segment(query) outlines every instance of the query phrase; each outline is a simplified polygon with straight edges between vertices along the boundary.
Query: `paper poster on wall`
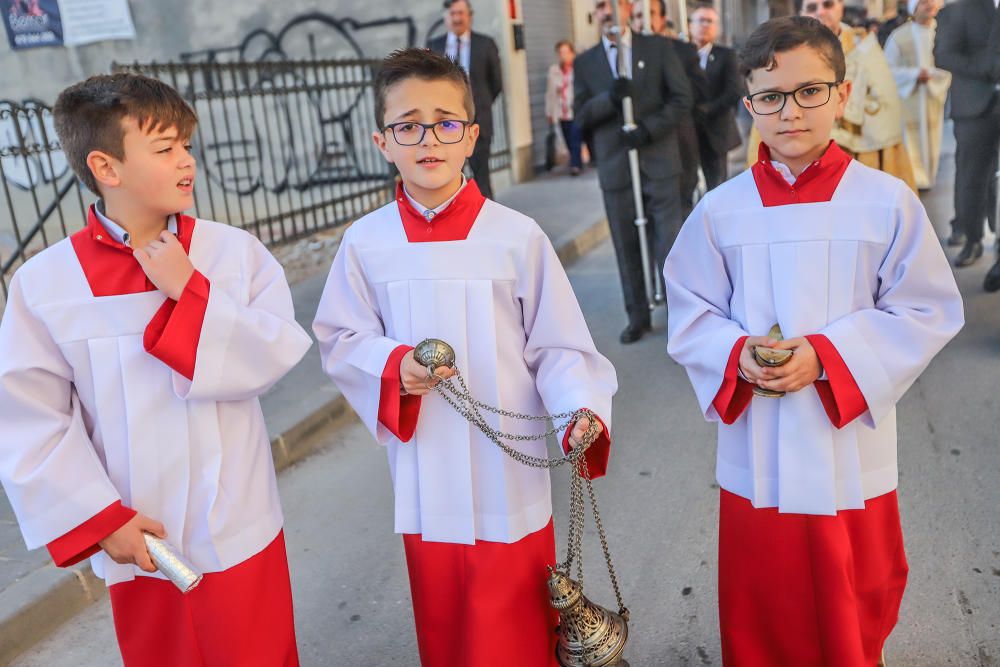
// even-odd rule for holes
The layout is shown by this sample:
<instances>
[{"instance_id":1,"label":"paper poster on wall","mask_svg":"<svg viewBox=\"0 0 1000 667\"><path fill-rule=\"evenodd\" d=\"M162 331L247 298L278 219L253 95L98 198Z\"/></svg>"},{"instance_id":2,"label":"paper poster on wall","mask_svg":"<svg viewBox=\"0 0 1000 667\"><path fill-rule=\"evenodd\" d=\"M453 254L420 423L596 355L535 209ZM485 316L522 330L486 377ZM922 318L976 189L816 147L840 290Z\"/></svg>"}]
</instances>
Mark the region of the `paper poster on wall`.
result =
<instances>
[{"instance_id":1,"label":"paper poster on wall","mask_svg":"<svg viewBox=\"0 0 1000 667\"><path fill-rule=\"evenodd\" d=\"M0 10L3 14L4 24L10 46L14 49L24 49L47 46L58 46L63 44L63 31L58 3L54 0L0 0Z\"/></svg>"},{"instance_id":2,"label":"paper poster on wall","mask_svg":"<svg viewBox=\"0 0 1000 667\"><path fill-rule=\"evenodd\" d=\"M15 50L46 46L73 46L106 40L123 39L134 39L136 35L127 0L0 0L0 10L3 14L9 45Z\"/></svg>"},{"instance_id":3,"label":"paper poster on wall","mask_svg":"<svg viewBox=\"0 0 1000 667\"><path fill-rule=\"evenodd\" d=\"M63 41L65 45L72 46L106 40L125 39L134 39L136 35L127 0L57 0L61 12L63 29Z\"/></svg>"}]
</instances>

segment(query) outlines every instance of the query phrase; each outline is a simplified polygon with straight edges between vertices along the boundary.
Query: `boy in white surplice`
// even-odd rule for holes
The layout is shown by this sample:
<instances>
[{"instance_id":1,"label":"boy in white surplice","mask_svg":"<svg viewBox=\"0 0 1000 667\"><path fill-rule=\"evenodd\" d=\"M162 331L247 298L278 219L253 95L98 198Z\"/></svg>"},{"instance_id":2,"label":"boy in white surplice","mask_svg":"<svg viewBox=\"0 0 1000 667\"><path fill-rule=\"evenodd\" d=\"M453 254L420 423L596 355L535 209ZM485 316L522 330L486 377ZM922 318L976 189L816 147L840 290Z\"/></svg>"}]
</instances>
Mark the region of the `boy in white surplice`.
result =
<instances>
[{"instance_id":1,"label":"boy in white surplice","mask_svg":"<svg viewBox=\"0 0 1000 667\"><path fill-rule=\"evenodd\" d=\"M157 80L127 73L93 77L61 92L53 112L63 150L76 175L101 199L89 209L87 227L31 258L15 273L0 330L0 476L29 549L46 545L56 565L69 566L90 556L95 573L107 581L120 651L126 667L249 665L291 667L298 664L282 516L267 431L257 398L301 359L312 342L296 321L283 269L258 240L241 229L184 215L192 205L196 169L189 141L197 122L193 111L175 90ZM199 586L185 595L156 571L145 546L143 531L164 537L205 575Z\"/></svg>"},{"instance_id":2,"label":"boy in white surplice","mask_svg":"<svg viewBox=\"0 0 1000 667\"><path fill-rule=\"evenodd\" d=\"M611 399L618 386L613 366L596 350L567 277L547 237L533 220L483 197L474 181L463 178L462 169L476 142L475 111L464 70L446 58L418 48L394 52L383 63L376 81L376 145L402 175L394 201L354 223L346 232L333 264L314 325L325 367L378 442L386 446L395 494L395 531L403 534L421 662L424 667L554 665L555 616L547 598L546 566L555 563L549 472L515 462L429 389L428 372L413 360L413 346L426 338L440 338L454 346L458 366L475 398L506 410L537 415L589 408L610 426ZM606 426L586 454L592 476L604 474L611 442ZM540 432L511 420L497 416L490 425L505 432ZM585 417L565 432L564 448L579 440L590 424ZM514 444L531 456L545 456L544 440ZM450 376L450 369L438 368L436 374Z\"/></svg>"},{"instance_id":3,"label":"boy in white surplice","mask_svg":"<svg viewBox=\"0 0 1000 667\"><path fill-rule=\"evenodd\" d=\"M669 306L668 352L687 369L706 419L720 423L716 473L721 489L719 540L719 599L723 660L726 665L774 665L875 666L896 620L907 574L895 489L897 485L895 405L935 355L963 326L963 302L923 206L903 181L854 161L829 138L851 91L841 45L832 32L810 17L790 17L769 21L755 30L741 53L749 94L744 100L763 139L755 166L706 195L686 222L664 266ZM794 351L789 362L777 368L762 367L754 358L755 345ZM782 397L755 396L756 388L786 393ZM785 341L766 337L777 323Z\"/></svg>"}]
</instances>

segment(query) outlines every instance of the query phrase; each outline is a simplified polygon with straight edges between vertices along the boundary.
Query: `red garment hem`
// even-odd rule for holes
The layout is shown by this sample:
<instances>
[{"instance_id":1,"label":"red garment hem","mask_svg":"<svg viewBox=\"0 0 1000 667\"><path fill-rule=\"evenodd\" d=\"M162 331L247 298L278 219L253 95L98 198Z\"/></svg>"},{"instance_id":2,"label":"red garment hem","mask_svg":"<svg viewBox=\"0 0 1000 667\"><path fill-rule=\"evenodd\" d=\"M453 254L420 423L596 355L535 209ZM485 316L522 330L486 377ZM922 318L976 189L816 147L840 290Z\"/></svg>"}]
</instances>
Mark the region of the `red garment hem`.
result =
<instances>
[{"instance_id":1,"label":"red garment hem","mask_svg":"<svg viewBox=\"0 0 1000 667\"><path fill-rule=\"evenodd\" d=\"M116 501L80 525L48 544L47 548L56 567L69 567L101 551L99 543L131 520L138 513L133 509L126 507L120 501Z\"/></svg>"},{"instance_id":2,"label":"red garment hem","mask_svg":"<svg viewBox=\"0 0 1000 667\"><path fill-rule=\"evenodd\" d=\"M584 457L587 463L590 478L595 479L606 475L610 455L611 439L609 430L601 418L595 413L595 417L602 427L602 432L586 451ZM573 425L564 432L562 447L564 452L569 453L571 449L569 439Z\"/></svg>"},{"instance_id":3,"label":"red garment hem","mask_svg":"<svg viewBox=\"0 0 1000 667\"><path fill-rule=\"evenodd\" d=\"M826 372L828 380L815 382L814 385L830 421L839 430L863 414L868 410L867 403L856 381L838 351L825 335L818 334L807 336Z\"/></svg>"},{"instance_id":4,"label":"red garment hem","mask_svg":"<svg viewBox=\"0 0 1000 667\"><path fill-rule=\"evenodd\" d=\"M719 553L719 608L723 663L729 667L771 667L775 665L856 666L875 667L885 641L896 623L908 572L895 491L866 501L864 510L842 510L834 516L782 514L775 508L755 509L747 499L722 489L720 496Z\"/></svg>"},{"instance_id":5,"label":"red garment hem","mask_svg":"<svg viewBox=\"0 0 1000 667\"><path fill-rule=\"evenodd\" d=\"M739 360L743 347L748 336L743 336L737 340L731 351L724 374L723 382L713 401L713 405L723 422L728 425L732 424L740 417L752 400L753 394L753 385L739 377Z\"/></svg>"},{"instance_id":6,"label":"red garment hem","mask_svg":"<svg viewBox=\"0 0 1000 667\"><path fill-rule=\"evenodd\" d=\"M110 586L109 591L118 641L125 667L209 667L215 665L239 665L243 667L297 667L299 663L296 646L291 591L283 530L267 547L247 560L224 571L206 574L199 586L187 594L183 594L168 580L145 576Z\"/></svg>"},{"instance_id":7,"label":"red garment hem","mask_svg":"<svg viewBox=\"0 0 1000 667\"><path fill-rule=\"evenodd\" d=\"M403 442L408 442L413 436L417 425L421 403L421 397L401 394L400 373L400 364L404 356L415 348L401 344L390 353L381 377L378 417L380 423Z\"/></svg>"},{"instance_id":8,"label":"red garment hem","mask_svg":"<svg viewBox=\"0 0 1000 667\"><path fill-rule=\"evenodd\" d=\"M144 347L146 351L189 380L193 380L197 357L197 351L210 293L210 284L207 278L198 271L194 270L178 301L167 299L158 310L147 326L143 338Z\"/></svg>"},{"instance_id":9,"label":"red garment hem","mask_svg":"<svg viewBox=\"0 0 1000 667\"><path fill-rule=\"evenodd\" d=\"M474 545L424 541L420 534L403 534L421 665L425 667L454 667L461 665L480 667L507 667L514 665L557 667L555 652L557 615L550 603L547 587L548 567L556 562L553 524L551 520L545 527L511 544L477 540Z\"/></svg>"}]
</instances>

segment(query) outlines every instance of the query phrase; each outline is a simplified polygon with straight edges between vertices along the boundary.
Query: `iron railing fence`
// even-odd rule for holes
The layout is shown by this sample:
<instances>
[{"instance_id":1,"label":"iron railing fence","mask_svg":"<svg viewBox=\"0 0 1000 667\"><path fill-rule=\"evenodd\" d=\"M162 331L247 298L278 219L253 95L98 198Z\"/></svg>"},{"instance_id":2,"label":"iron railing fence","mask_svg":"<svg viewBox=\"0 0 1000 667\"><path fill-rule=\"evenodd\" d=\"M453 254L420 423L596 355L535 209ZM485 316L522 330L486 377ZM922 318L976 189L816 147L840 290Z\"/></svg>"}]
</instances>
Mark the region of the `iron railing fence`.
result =
<instances>
[{"instance_id":1,"label":"iron railing fence","mask_svg":"<svg viewBox=\"0 0 1000 667\"><path fill-rule=\"evenodd\" d=\"M159 78L174 86L198 113L199 121L192 143L199 165L195 188L195 215L245 228L269 245L279 244L346 223L387 202L393 197L394 173L371 141L374 118L373 79L378 60L313 60L138 63L113 65L114 71L129 71ZM4 298L11 273L33 254L85 226L87 203L95 199L70 172L52 125L51 109L39 101L20 103L0 102L0 181L6 205L0 211L0 245L0 290ZM495 126L491 164L493 171L509 168L511 161L504 104L500 99L493 108Z\"/></svg>"}]
</instances>

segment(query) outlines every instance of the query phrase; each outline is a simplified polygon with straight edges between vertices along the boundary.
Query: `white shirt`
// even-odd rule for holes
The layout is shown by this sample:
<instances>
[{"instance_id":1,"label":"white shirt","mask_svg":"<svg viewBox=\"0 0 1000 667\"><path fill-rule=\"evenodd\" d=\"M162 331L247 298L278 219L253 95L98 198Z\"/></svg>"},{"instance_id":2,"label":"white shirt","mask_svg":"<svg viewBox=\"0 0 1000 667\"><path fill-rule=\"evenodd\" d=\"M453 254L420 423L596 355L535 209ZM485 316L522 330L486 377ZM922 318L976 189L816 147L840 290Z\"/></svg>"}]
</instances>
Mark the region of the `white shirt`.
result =
<instances>
[{"instance_id":1,"label":"white shirt","mask_svg":"<svg viewBox=\"0 0 1000 667\"><path fill-rule=\"evenodd\" d=\"M706 70L707 66L713 45L712 43L708 43L703 47L698 49L698 53L700 64L701 69Z\"/></svg>"},{"instance_id":2,"label":"white shirt","mask_svg":"<svg viewBox=\"0 0 1000 667\"><path fill-rule=\"evenodd\" d=\"M463 190L467 184L467 180L464 174L462 174L462 183L459 189L447 200L434 209L428 209L414 199L408 192L404 185L403 190L404 194L415 210L419 211L424 218L429 222L451 204Z\"/></svg>"},{"instance_id":3,"label":"white shirt","mask_svg":"<svg viewBox=\"0 0 1000 667\"><path fill-rule=\"evenodd\" d=\"M471 30L460 37L449 31L446 42L446 56L453 61L458 61L458 63L468 74L470 70L471 38ZM459 58L459 42L461 42L461 52Z\"/></svg>"},{"instance_id":4,"label":"white shirt","mask_svg":"<svg viewBox=\"0 0 1000 667\"><path fill-rule=\"evenodd\" d=\"M110 235L119 243L125 246L131 247L131 236L126 230L106 216L104 212L104 201L99 199L96 203L95 210L98 219ZM168 220L167 230L176 236L177 232L177 227L176 216L172 215Z\"/></svg>"},{"instance_id":5,"label":"white shirt","mask_svg":"<svg viewBox=\"0 0 1000 667\"><path fill-rule=\"evenodd\" d=\"M602 34L602 42L613 74L617 79L619 75L618 68L618 56L617 51L618 45L613 42L606 36ZM632 58L631 31L627 30L620 38L621 47L624 51L624 58L627 78L632 78Z\"/></svg>"}]
</instances>

